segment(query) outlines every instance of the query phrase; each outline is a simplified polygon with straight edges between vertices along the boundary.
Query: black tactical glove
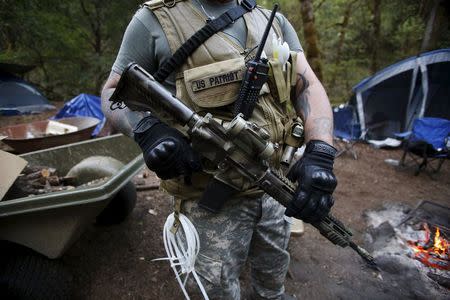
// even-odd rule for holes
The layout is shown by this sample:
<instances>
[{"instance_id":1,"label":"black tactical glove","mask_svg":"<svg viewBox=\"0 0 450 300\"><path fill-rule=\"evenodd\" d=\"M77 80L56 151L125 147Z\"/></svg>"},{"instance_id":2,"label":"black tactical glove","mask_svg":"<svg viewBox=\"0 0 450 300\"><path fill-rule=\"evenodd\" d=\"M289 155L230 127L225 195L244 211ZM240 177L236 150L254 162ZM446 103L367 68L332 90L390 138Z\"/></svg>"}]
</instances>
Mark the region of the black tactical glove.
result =
<instances>
[{"instance_id":1,"label":"black tactical glove","mask_svg":"<svg viewBox=\"0 0 450 300\"><path fill-rule=\"evenodd\" d=\"M139 122L134 130L134 138L141 148L143 152L144 159L148 168L156 173L158 177L164 180L174 178L183 175L188 179L192 172L201 171L201 164L198 156L188 143L186 138L177 130L170 127L152 116L147 116Z\"/></svg>"},{"instance_id":2,"label":"black tactical glove","mask_svg":"<svg viewBox=\"0 0 450 300\"><path fill-rule=\"evenodd\" d=\"M337 181L333 171L333 165L336 149L323 141L313 140L307 144L303 157L293 166L288 175L290 180L299 182L294 198L287 207L285 214L302 220L309 223L319 222L323 217L327 216L334 203L332 194L337 185Z\"/></svg>"}]
</instances>

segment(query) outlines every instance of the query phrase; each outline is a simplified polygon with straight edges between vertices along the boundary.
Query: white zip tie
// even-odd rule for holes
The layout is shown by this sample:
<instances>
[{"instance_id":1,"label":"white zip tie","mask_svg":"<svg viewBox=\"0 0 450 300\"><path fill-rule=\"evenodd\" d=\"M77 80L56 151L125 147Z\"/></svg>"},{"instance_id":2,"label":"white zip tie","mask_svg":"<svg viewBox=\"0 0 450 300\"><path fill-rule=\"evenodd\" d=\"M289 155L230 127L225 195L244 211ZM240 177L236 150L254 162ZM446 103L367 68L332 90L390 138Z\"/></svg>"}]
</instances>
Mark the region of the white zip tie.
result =
<instances>
[{"instance_id":1,"label":"white zip tie","mask_svg":"<svg viewBox=\"0 0 450 300\"><path fill-rule=\"evenodd\" d=\"M189 276L192 273L195 280L196 281L205 300L210 300L203 285L202 284L198 275L195 271L195 262L200 249L200 242L198 232L190 220L183 214L179 213L178 218L181 225L174 235L171 230L175 220L174 212L168 216L168 217L164 225L163 236L164 246L167 254L167 258L154 259L153 261L162 260L169 260L178 282L186 299L189 300L190 298L186 290L185 286ZM180 276L186 274L184 281Z\"/></svg>"}]
</instances>

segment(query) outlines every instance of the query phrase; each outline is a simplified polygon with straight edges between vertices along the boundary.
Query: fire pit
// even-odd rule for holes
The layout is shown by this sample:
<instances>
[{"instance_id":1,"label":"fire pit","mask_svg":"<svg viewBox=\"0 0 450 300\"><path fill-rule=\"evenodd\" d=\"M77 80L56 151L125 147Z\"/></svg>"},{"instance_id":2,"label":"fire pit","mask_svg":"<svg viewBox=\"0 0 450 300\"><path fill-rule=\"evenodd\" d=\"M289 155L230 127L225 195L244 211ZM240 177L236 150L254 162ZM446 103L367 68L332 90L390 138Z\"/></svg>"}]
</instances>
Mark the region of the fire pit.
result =
<instances>
[{"instance_id":1,"label":"fire pit","mask_svg":"<svg viewBox=\"0 0 450 300\"><path fill-rule=\"evenodd\" d=\"M450 235L450 208L428 201L423 201L413 210L412 210L400 225L405 224L415 225L416 228L418 223L419 224L422 237L416 240L409 240L408 243L412 250L411 257L418 260L428 267L450 271L449 249L450 245L448 238Z\"/></svg>"},{"instance_id":2,"label":"fire pit","mask_svg":"<svg viewBox=\"0 0 450 300\"><path fill-rule=\"evenodd\" d=\"M387 274L393 279L402 283L410 289L417 289L418 298L428 295L429 299L450 299L450 277L449 244L449 236L450 208L428 201L422 201L415 209L402 204L385 204L381 210L365 212L365 215L369 228L366 236L375 259L379 265L383 275Z\"/></svg>"}]
</instances>

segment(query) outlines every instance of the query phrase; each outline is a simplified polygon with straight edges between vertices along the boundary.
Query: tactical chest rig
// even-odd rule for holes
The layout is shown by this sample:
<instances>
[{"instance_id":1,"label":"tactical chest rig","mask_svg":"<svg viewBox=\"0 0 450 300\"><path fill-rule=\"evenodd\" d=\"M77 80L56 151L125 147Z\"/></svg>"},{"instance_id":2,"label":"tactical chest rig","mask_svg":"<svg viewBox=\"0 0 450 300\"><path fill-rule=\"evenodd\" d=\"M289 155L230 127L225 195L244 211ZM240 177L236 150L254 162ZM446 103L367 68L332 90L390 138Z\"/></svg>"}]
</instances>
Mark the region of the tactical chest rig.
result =
<instances>
[{"instance_id":1,"label":"tactical chest rig","mask_svg":"<svg viewBox=\"0 0 450 300\"><path fill-rule=\"evenodd\" d=\"M176 70L176 96L197 113L202 114L209 112L224 122L230 121L233 117L231 104L236 100L245 68L245 59L249 50L258 45L263 33L261 29L266 27L270 11L257 7L243 15L247 31L247 37L245 49L222 32L218 32L210 37L189 56L181 67ZM172 53L176 52L186 41L204 27L207 21L206 17L189 1L179 0L154 0L144 3L145 7L152 11L158 20L167 38ZM285 99L274 97L267 84L262 90L256 107L250 120L268 131L270 135L270 139L281 146L284 140L285 133L290 119L287 114ZM181 199L197 198L201 195L211 175L204 173L194 174L192 181L192 186L186 186L182 179L165 180L161 186L174 196ZM242 194L252 194L260 192L250 188L249 184L237 174L230 174L230 180L241 181ZM279 24L275 21L268 36L275 33L277 37L283 38ZM273 57L272 43L268 42L265 46L264 51L268 58ZM281 148L273 160L279 162L281 154Z\"/></svg>"}]
</instances>

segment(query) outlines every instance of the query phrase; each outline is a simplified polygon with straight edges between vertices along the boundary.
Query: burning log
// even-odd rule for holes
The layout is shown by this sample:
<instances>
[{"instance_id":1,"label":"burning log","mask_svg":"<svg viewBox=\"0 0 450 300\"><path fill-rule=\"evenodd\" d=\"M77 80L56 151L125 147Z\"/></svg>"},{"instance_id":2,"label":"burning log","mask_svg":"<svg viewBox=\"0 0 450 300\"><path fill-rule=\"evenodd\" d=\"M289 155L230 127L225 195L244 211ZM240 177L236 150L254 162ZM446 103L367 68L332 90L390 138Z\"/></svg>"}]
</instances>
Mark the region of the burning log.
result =
<instances>
[{"instance_id":1,"label":"burning log","mask_svg":"<svg viewBox=\"0 0 450 300\"><path fill-rule=\"evenodd\" d=\"M411 247L412 251L410 256L415 259L421 262L426 266L443 270L450 270L450 252L449 248L450 244L442 235L438 226L435 231L430 230L428 224L424 223L423 228L425 231L425 240L408 241L409 246Z\"/></svg>"}]
</instances>

